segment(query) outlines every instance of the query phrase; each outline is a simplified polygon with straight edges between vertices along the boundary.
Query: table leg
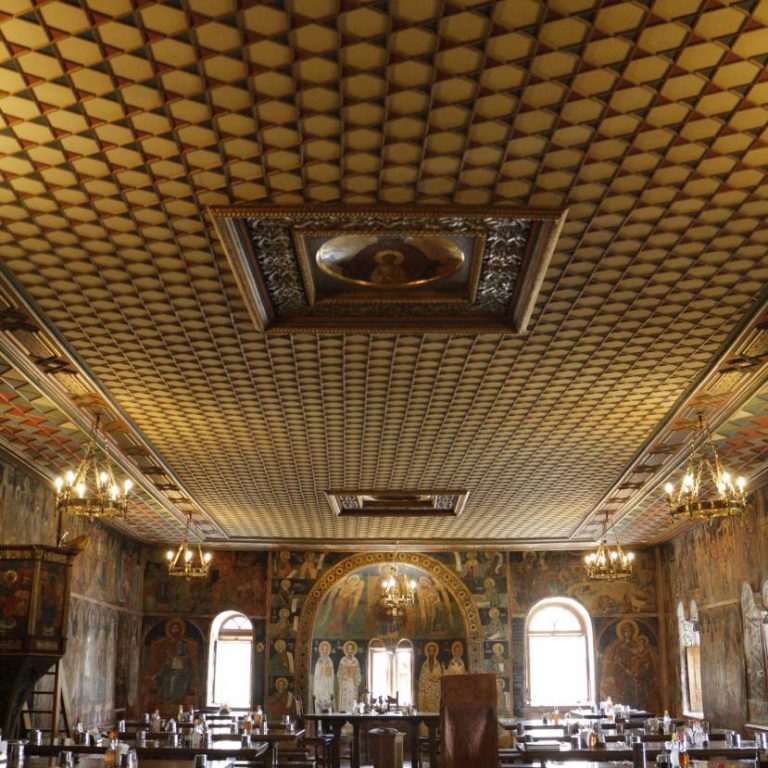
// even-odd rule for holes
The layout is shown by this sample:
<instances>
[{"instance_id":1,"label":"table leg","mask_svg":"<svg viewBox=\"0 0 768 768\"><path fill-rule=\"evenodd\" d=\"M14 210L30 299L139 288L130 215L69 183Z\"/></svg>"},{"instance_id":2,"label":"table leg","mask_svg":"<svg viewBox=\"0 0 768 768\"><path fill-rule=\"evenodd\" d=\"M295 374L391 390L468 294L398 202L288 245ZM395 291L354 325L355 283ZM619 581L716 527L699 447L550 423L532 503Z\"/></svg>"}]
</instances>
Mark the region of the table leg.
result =
<instances>
[{"instance_id":1,"label":"table leg","mask_svg":"<svg viewBox=\"0 0 768 768\"><path fill-rule=\"evenodd\" d=\"M332 762L333 768L340 768L340 748L341 736L343 725L333 722L330 726L334 736L332 747Z\"/></svg>"},{"instance_id":2,"label":"table leg","mask_svg":"<svg viewBox=\"0 0 768 768\"><path fill-rule=\"evenodd\" d=\"M430 764L430 768L432 768L438 764L437 751L437 731L436 726L431 725L428 726L429 736Z\"/></svg>"},{"instance_id":3,"label":"table leg","mask_svg":"<svg viewBox=\"0 0 768 768\"><path fill-rule=\"evenodd\" d=\"M410 738L411 760L412 768L420 767L420 763L418 753L418 731L419 727L417 723L410 722Z\"/></svg>"},{"instance_id":4,"label":"table leg","mask_svg":"<svg viewBox=\"0 0 768 768\"><path fill-rule=\"evenodd\" d=\"M352 723L353 727L353 738L352 745L351 768L360 768L360 724L359 720L356 720Z\"/></svg>"}]
</instances>

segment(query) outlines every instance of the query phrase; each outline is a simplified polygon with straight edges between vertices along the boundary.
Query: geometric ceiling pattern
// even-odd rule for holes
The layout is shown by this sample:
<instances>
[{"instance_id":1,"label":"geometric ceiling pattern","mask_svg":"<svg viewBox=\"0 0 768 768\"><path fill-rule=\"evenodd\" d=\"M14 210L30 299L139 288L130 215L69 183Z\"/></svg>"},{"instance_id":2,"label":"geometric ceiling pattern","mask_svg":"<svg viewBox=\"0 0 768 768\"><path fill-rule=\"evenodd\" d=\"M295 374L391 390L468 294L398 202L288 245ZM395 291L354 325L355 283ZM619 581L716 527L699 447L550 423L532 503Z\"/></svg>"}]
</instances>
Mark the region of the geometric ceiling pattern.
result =
<instances>
[{"instance_id":1,"label":"geometric ceiling pattern","mask_svg":"<svg viewBox=\"0 0 768 768\"><path fill-rule=\"evenodd\" d=\"M0 433L3 440L48 475L61 469L56 445L74 438L64 403L77 387L97 392L109 403L142 456L126 454L150 501L138 503L129 530L153 542L178 529L179 509L194 509L204 536L224 544L435 542L564 547L592 540L600 514L610 508L633 543L659 540L674 532L650 491L675 461L667 430L700 389L713 393L721 431L749 472L763 466L765 351L758 351L768 271L768 73L768 17L752 1L439 0L276 0L241 9L235 0L180 0L172 5L148 0L11 0L0 7L0 262L20 310L76 374L47 367L30 351L24 365L8 356L20 333L4 326L0 403L22 397L26 424ZM323 204L524 206L569 211L525 334L262 334L255 327L214 230L208 207ZM460 518L336 518L324 493L338 487L390 491L449 488L470 493Z\"/></svg>"}]
</instances>

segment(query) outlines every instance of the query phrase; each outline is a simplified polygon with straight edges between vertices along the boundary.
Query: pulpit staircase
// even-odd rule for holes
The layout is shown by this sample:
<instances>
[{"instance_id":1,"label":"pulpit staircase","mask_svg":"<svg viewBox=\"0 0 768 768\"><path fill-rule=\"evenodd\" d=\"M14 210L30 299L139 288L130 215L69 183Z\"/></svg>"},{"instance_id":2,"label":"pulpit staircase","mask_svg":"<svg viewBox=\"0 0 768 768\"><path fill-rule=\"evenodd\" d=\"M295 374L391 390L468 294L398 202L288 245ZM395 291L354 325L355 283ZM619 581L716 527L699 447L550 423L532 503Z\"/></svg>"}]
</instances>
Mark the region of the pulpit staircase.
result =
<instances>
[{"instance_id":1,"label":"pulpit staircase","mask_svg":"<svg viewBox=\"0 0 768 768\"><path fill-rule=\"evenodd\" d=\"M43 743L53 744L58 735L72 737L72 724L70 712L68 691L63 663L63 659L58 659L38 681L28 700L22 707L22 724L28 738L34 729L42 731Z\"/></svg>"}]
</instances>

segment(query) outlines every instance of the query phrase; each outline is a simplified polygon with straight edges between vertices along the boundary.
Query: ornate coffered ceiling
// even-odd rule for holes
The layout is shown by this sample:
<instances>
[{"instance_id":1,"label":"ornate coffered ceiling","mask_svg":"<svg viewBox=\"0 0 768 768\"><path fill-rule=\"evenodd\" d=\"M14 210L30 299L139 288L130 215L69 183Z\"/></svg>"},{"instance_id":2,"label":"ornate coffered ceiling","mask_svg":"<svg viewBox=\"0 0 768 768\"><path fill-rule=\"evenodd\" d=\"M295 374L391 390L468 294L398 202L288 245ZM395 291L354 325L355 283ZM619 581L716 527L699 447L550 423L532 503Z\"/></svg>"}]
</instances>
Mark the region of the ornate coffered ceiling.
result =
<instances>
[{"instance_id":1,"label":"ornate coffered ceiling","mask_svg":"<svg viewBox=\"0 0 768 768\"><path fill-rule=\"evenodd\" d=\"M285 332L362 332L525 333L564 220L566 212L502 208L329 206L322 208L260 206L240 209L216 209L212 211L231 266L258 330Z\"/></svg>"},{"instance_id":2,"label":"ornate coffered ceiling","mask_svg":"<svg viewBox=\"0 0 768 768\"><path fill-rule=\"evenodd\" d=\"M767 12L757 0L636 1L304 0L246 3L229 0L49 0L6 0L0 7L0 256L3 272L0 314L0 441L19 458L51 475L76 451L93 408L109 410L113 445L141 486L127 530L151 542L177 538L187 509L206 538L233 546L299 543L387 545L391 541L567 547L593 540L595 516L607 507L620 517L619 534L638 544L673 535L654 490L676 462L681 435L673 426L704 398L724 446L754 476L765 470L766 325L764 312L768 265ZM524 208L568 213L522 336L474 329L312 332L260 331L249 299L218 238L210 208L357 206ZM460 517L336 517L325 493L334 490L407 491L458 488L469 493Z\"/></svg>"}]
</instances>

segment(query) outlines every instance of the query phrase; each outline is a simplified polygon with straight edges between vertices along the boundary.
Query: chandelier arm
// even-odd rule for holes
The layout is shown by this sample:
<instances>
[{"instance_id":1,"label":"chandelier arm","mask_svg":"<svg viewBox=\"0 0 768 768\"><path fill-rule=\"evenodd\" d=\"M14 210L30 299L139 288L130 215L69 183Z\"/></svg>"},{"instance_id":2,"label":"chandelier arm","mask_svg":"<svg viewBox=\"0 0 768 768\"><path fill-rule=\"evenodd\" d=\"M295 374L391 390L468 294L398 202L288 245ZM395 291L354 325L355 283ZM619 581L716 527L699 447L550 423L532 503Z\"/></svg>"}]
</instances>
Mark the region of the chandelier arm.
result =
<instances>
[{"instance_id":1,"label":"chandelier arm","mask_svg":"<svg viewBox=\"0 0 768 768\"><path fill-rule=\"evenodd\" d=\"M684 477L678 489L668 482L665 488L671 517L684 517L707 520L741 513L746 509L745 480L740 476L734 480L723 464L713 438L709 424L704 421L703 415L699 411L697 427L691 436L689 447L689 458Z\"/></svg>"},{"instance_id":2,"label":"chandelier arm","mask_svg":"<svg viewBox=\"0 0 768 768\"><path fill-rule=\"evenodd\" d=\"M189 536L191 527L192 517L191 511L187 517L183 538L174 556L171 549L167 554L169 576L189 578L202 578L208 575L212 558L210 553L203 553L201 541L197 540L193 542L194 546L190 546Z\"/></svg>"}]
</instances>

